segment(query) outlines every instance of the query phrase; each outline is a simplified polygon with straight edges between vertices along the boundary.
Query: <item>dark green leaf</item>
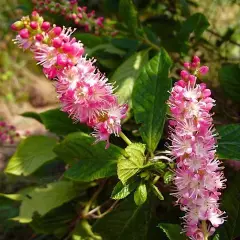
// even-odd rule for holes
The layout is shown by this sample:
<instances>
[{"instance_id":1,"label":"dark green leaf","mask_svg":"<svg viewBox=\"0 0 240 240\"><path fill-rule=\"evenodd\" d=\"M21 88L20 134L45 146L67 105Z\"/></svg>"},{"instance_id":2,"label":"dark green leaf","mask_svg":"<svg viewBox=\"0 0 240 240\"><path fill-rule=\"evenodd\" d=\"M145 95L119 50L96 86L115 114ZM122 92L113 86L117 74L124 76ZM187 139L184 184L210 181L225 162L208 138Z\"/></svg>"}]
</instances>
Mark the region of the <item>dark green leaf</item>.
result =
<instances>
[{"instance_id":1,"label":"dark green leaf","mask_svg":"<svg viewBox=\"0 0 240 240\"><path fill-rule=\"evenodd\" d=\"M219 158L223 159L240 160L240 124L231 124L229 125L219 126L217 129L218 134L219 132L220 138L218 141L218 144L217 153L219 157Z\"/></svg>"},{"instance_id":2,"label":"dark green leaf","mask_svg":"<svg viewBox=\"0 0 240 240\"><path fill-rule=\"evenodd\" d=\"M143 167L145 159L145 154L144 156L145 149L145 145L140 143L134 143L130 145L125 149L127 156L120 159L119 159L117 168L118 178L123 182L121 183L126 184L129 178L130 178L140 171L139 170Z\"/></svg>"},{"instance_id":3,"label":"dark green leaf","mask_svg":"<svg viewBox=\"0 0 240 240\"><path fill-rule=\"evenodd\" d=\"M133 35L136 35L136 31L137 31L139 27L138 24L138 14L136 9L132 1L133 0L120 0L119 10L119 14L128 28L131 33L133 33Z\"/></svg>"},{"instance_id":4,"label":"dark green leaf","mask_svg":"<svg viewBox=\"0 0 240 240\"><path fill-rule=\"evenodd\" d=\"M228 240L232 240L240 236L240 230L239 226L240 222L240 203L239 199L240 193L240 176L238 172L236 172L230 177L231 176L228 177L227 186L226 190L224 192L221 203L221 210L225 211L227 216L227 221L221 226L217 232L220 236L220 239Z\"/></svg>"},{"instance_id":5,"label":"dark green leaf","mask_svg":"<svg viewBox=\"0 0 240 240\"><path fill-rule=\"evenodd\" d=\"M76 197L80 192L81 188L84 189L89 185L76 186L71 182L63 181L59 181L61 182L57 182L49 184L44 188L36 188L26 196L23 200L20 208L20 212L19 216L14 219L22 223L27 223L32 221L33 214L36 212L41 216L43 216L51 210L60 206L64 203L69 201Z\"/></svg>"},{"instance_id":6,"label":"dark green leaf","mask_svg":"<svg viewBox=\"0 0 240 240\"><path fill-rule=\"evenodd\" d=\"M120 148L111 144L109 148L105 150L105 143L101 142L97 144L92 144L94 143L94 139L88 135L83 133L73 133L68 135L63 142L56 146L55 151L59 157L69 163L73 166L65 172L64 176L75 181L91 181L97 179L111 176L116 175L117 165L117 161L124 152L125 151Z\"/></svg>"},{"instance_id":7,"label":"dark green leaf","mask_svg":"<svg viewBox=\"0 0 240 240\"><path fill-rule=\"evenodd\" d=\"M103 43L104 42L102 38L98 36L88 33L78 33L73 35L75 36L75 37L83 43L86 47L91 48L92 48Z\"/></svg>"},{"instance_id":8,"label":"dark green leaf","mask_svg":"<svg viewBox=\"0 0 240 240\"><path fill-rule=\"evenodd\" d=\"M57 141L55 138L44 136L30 136L21 142L18 147L17 150L10 160L4 172L16 175L22 175L26 176L31 174L35 171L41 166L47 162L53 160L56 156L56 155L53 151L54 146L56 145Z\"/></svg>"},{"instance_id":9,"label":"dark green leaf","mask_svg":"<svg viewBox=\"0 0 240 240\"><path fill-rule=\"evenodd\" d=\"M235 101L240 102L240 83L239 79L240 73L240 69L239 65L235 64L228 65L222 66L219 71L219 78L221 85L222 88L228 97Z\"/></svg>"},{"instance_id":10,"label":"dark green leaf","mask_svg":"<svg viewBox=\"0 0 240 240\"><path fill-rule=\"evenodd\" d=\"M197 40L198 39L199 39L203 33L209 26L210 25L207 19L203 14L199 13L196 13L191 16L183 23L180 31L178 35L179 41L187 41L189 38L191 33L194 33Z\"/></svg>"},{"instance_id":11,"label":"dark green leaf","mask_svg":"<svg viewBox=\"0 0 240 240\"><path fill-rule=\"evenodd\" d=\"M146 238L148 231L149 224L151 216L151 212L150 210L151 206L149 201L146 201L142 206L136 206L132 198L127 198L113 211L107 215L103 218L98 220L93 227L94 231L100 234L104 240L114 240L112 239L121 240L146 240Z\"/></svg>"},{"instance_id":12,"label":"dark green leaf","mask_svg":"<svg viewBox=\"0 0 240 240\"><path fill-rule=\"evenodd\" d=\"M151 185L152 189L154 193L159 199L160 200L164 200L164 198L162 194L158 188L154 185Z\"/></svg>"},{"instance_id":13,"label":"dark green leaf","mask_svg":"<svg viewBox=\"0 0 240 240\"><path fill-rule=\"evenodd\" d=\"M34 119L39 122L42 123L42 120L40 114L39 114L35 112L26 112L22 114L21 115L21 116Z\"/></svg>"},{"instance_id":14,"label":"dark green leaf","mask_svg":"<svg viewBox=\"0 0 240 240\"><path fill-rule=\"evenodd\" d=\"M115 83L117 87L116 92L116 93L119 98L120 103L123 103L128 102L131 107L131 99L133 87L135 82L139 76L143 66L145 65L148 60L148 54L149 50L144 50L134 54L131 56L116 69L110 80L111 82Z\"/></svg>"},{"instance_id":15,"label":"dark green leaf","mask_svg":"<svg viewBox=\"0 0 240 240\"><path fill-rule=\"evenodd\" d=\"M182 233L181 234L182 230L182 229L180 225L174 224L164 223L160 223L159 226L165 233L169 239L170 240L186 240L186 236Z\"/></svg>"},{"instance_id":16,"label":"dark green leaf","mask_svg":"<svg viewBox=\"0 0 240 240\"><path fill-rule=\"evenodd\" d=\"M127 181L129 182L124 185L123 185L121 181L119 182L118 182L116 186L114 188L112 193L111 198L116 200L118 199L122 199L126 197L133 191L136 189L138 183L136 182L138 181Z\"/></svg>"},{"instance_id":17,"label":"dark green leaf","mask_svg":"<svg viewBox=\"0 0 240 240\"><path fill-rule=\"evenodd\" d=\"M85 125L78 123L74 124L72 119L68 117L68 114L64 112L63 112L59 109L54 109L43 112L40 115L41 118L43 123L48 130L59 135L65 135L74 132L81 131L85 132L89 132L89 128Z\"/></svg>"},{"instance_id":18,"label":"dark green leaf","mask_svg":"<svg viewBox=\"0 0 240 240\"><path fill-rule=\"evenodd\" d=\"M163 48L159 53L144 66L139 78L134 86L133 91L133 107L135 118L137 122L142 124L140 129L141 135L144 141L147 145L149 151L153 153L156 148L161 137L165 121L165 117L167 108L166 102L168 98L168 92L171 86L171 80L168 78L169 70L171 66L171 60L167 53Z\"/></svg>"},{"instance_id":19,"label":"dark green leaf","mask_svg":"<svg viewBox=\"0 0 240 240\"><path fill-rule=\"evenodd\" d=\"M147 199L147 188L145 183L141 182L137 188L134 194L134 200L136 204L137 205L139 206L145 203Z\"/></svg>"}]
</instances>

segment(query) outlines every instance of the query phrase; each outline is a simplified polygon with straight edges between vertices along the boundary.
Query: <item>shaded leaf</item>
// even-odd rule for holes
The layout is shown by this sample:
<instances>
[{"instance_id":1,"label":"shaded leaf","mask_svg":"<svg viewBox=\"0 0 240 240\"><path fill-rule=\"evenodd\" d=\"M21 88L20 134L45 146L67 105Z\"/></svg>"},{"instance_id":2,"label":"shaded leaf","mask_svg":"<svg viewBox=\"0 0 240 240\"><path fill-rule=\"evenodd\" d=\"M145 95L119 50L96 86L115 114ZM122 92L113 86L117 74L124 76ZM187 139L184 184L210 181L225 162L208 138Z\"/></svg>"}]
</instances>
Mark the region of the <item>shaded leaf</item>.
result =
<instances>
[{"instance_id":1,"label":"shaded leaf","mask_svg":"<svg viewBox=\"0 0 240 240\"><path fill-rule=\"evenodd\" d=\"M39 114L35 112L24 112L26 113L22 113L21 116L34 119L39 122L42 123L42 120L40 114Z\"/></svg>"},{"instance_id":2,"label":"shaded leaf","mask_svg":"<svg viewBox=\"0 0 240 240\"><path fill-rule=\"evenodd\" d=\"M116 69L110 80L111 82L115 83L117 87L116 92L116 93L119 98L119 102L122 103L128 102L128 103L131 107L131 98L133 87L135 82L139 76L143 66L145 65L148 59L148 54L149 50L144 50L134 54L131 56Z\"/></svg>"},{"instance_id":3,"label":"shaded leaf","mask_svg":"<svg viewBox=\"0 0 240 240\"><path fill-rule=\"evenodd\" d=\"M182 233L181 234L182 230L182 229L180 225L174 224L164 223L160 223L159 226L165 233L169 239L170 240L186 240L186 236Z\"/></svg>"},{"instance_id":4,"label":"shaded leaf","mask_svg":"<svg viewBox=\"0 0 240 240\"><path fill-rule=\"evenodd\" d=\"M35 171L41 166L47 162L53 160L56 156L56 155L53 151L53 149L57 142L58 141L54 138L49 137L45 136L30 136L21 142L18 147L17 150L10 160L4 172L16 175L22 175L27 176L34 172Z\"/></svg>"},{"instance_id":5,"label":"shaded leaf","mask_svg":"<svg viewBox=\"0 0 240 240\"><path fill-rule=\"evenodd\" d=\"M162 194L158 188L157 186L153 185L151 185L153 192L158 198L160 200L164 200L164 198Z\"/></svg>"},{"instance_id":6,"label":"shaded leaf","mask_svg":"<svg viewBox=\"0 0 240 240\"><path fill-rule=\"evenodd\" d=\"M124 152L124 150L118 147L111 144L109 148L105 150L105 143L101 142L93 145L95 139L84 133L72 133L65 138L65 140L55 147L54 151L56 152L59 157L72 165L72 167L65 172L64 176L75 181L91 181L97 179L111 176L116 175L117 165L117 161Z\"/></svg>"},{"instance_id":7,"label":"shaded leaf","mask_svg":"<svg viewBox=\"0 0 240 240\"><path fill-rule=\"evenodd\" d=\"M149 151L153 153L156 148L161 137L165 121L165 117L167 108L166 102L168 98L168 92L171 86L171 80L168 78L169 70L171 66L171 60L167 53L164 49L160 49L162 50L144 66L139 78L134 86L133 91L133 107L135 118L137 122L142 124L140 130L141 135L144 141L147 145Z\"/></svg>"},{"instance_id":8,"label":"shaded leaf","mask_svg":"<svg viewBox=\"0 0 240 240\"><path fill-rule=\"evenodd\" d=\"M120 0L119 9L119 14L126 25L128 27L129 31L135 35L136 35L136 32L139 26L138 25L138 14L136 9L132 1L133 0Z\"/></svg>"},{"instance_id":9,"label":"shaded leaf","mask_svg":"<svg viewBox=\"0 0 240 240\"><path fill-rule=\"evenodd\" d=\"M218 144L217 153L219 158L223 159L240 160L240 124L229 124L231 125L226 125L217 127L217 132L219 133L220 137L219 141L218 139Z\"/></svg>"},{"instance_id":10,"label":"shaded leaf","mask_svg":"<svg viewBox=\"0 0 240 240\"><path fill-rule=\"evenodd\" d=\"M239 79L240 73L240 69L239 65L235 64L228 64L230 65L225 65L220 68L219 73L219 79L222 88L228 97L235 101L240 102L240 83Z\"/></svg>"},{"instance_id":11,"label":"shaded leaf","mask_svg":"<svg viewBox=\"0 0 240 240\"><path fill-rule=\"evenodd\" d=\"M114 239L119 240L145 240L148 232L149 224L151 217L151 212L150 210L151 206L149 201L146 201L142 206L136 206L136 205L131 197L126 199L113 211L107 215L103 218L98 220L93 227L94 231L100 234L104 240L112 240Z\"/></svg>"}]
</instances>

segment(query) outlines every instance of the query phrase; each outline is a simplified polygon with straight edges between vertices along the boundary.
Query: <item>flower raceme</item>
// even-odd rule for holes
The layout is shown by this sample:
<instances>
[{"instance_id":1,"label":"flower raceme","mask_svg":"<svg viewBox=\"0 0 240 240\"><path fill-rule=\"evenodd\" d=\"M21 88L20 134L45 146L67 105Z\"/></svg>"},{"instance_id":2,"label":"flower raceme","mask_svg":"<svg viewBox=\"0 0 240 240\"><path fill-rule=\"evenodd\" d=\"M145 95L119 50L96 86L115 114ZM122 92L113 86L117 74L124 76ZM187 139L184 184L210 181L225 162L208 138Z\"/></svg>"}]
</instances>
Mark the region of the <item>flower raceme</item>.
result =
<instances>
[{"instance_id":1,"label":"flower raceme","mask_svg":"<svg viewBox=\"0 0 240 240\"><path fill-rule=\"evenodd\" d=\"M205 75L208 71L208 67L204 66L200 67L200 60L196 55L190 63L184 63L185 70L181 70L181 80L175 83L168 102L170 109L172 118L170 121L170 138L171 142L170 149L172 157L176 160L176 169L174 181L176 186L176 190L173 194L177 199L176 203L180 205L181 210L185 211L184 222L186 235L195 240L204 240L213 233L218 226L224 222L223 213L219 208L219 199L221 194L219 190L225 187L225 181L219 161L215 158L216 146L215 133L213 127L213 120L210 111L214 105L214 101L211 97L211 92L204 83L196 84L197 76Z\"/></svg>"},{"instance_id":2,"label":"flower raceme","mask_svg":"<svg viewBox=\"0 0 240 240\"><path fill-rule=\"evenodd\" d=\"M36 61L43 66L43 71L48 78L56 80L55 86L58 97L62 104L62 111L67 112L72 119L86 124L94 129L93 135L96 139L96 142L101 141L106 141L109 147L109 138L111 134L118 135L121 131L121 120L126 116L127 108L127 104L120 105L116 97L113 93L113 87L108 80L94 65L95 60L91 59L87 59L84 55L84 47L82 43L70 35L75 31L70 28L62 28L55 25L51 26L49 22L44 21L42 17L35 11L30 16L24 17L19 21L12 24L12 29L18 32L15 42L21 48L30 50L34 55Z\"/></svg>"}]
</instances>

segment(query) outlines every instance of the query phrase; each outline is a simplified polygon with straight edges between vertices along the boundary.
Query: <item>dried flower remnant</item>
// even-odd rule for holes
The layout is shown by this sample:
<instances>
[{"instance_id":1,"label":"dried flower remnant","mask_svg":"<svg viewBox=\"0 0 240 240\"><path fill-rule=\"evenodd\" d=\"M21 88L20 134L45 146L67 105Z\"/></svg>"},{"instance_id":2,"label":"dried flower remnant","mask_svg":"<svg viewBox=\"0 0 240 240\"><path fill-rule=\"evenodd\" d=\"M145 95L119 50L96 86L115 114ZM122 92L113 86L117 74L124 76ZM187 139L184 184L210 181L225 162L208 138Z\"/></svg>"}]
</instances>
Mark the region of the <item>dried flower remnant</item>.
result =
<instances>
[{"instance_id":1,"label":"dried flower remnant","mask_svg":"<svg viewBox=\"0 0 240 240\"><path fill-rule=\"evenodd\" d=\"M172 118L170 122L170 139L171 143L170 148L173 159L176 159L176 169L174 181L176 186L176 190L173 194L177 199L176 203L180 205L181 210L185 211L184 222L184 230L190 239L199 240L205 240L214 233L215 229L224 222L223 212L219 209L220 190L225 187L225 180L220 162L215 156L216 150L216 134L213 127L213 120L210 111L214 105L215 101L211 97L211 92L204 83L196 84L197 76L205 75L208 71L208 66L200 66L200 60L196 55L190 63L184 63L185 70L181 70L181 78L173 87L168 103L171 113Z\"/></svg>"}]
</instances>

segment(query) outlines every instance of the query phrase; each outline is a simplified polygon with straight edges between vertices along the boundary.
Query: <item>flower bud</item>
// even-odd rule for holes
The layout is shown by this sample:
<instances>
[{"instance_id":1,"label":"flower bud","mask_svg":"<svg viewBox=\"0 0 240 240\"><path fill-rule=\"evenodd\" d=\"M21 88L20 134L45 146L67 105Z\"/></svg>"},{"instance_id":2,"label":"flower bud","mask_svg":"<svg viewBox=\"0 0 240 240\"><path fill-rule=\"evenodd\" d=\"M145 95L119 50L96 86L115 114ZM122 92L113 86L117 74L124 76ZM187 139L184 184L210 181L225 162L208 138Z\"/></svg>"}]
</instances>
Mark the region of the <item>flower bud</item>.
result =
<instances>
[{"instance_id":1,"label":"flower bud","mask_svg":"<svg viewBox=\"0 0 240 240\"><path fill-rule=\"evenodd\" d=\"M62 40L58 37L57 37L53 39L53 46L56 48L60 48L62 45Z\"/></svg>"},{"instance_id":2,"label":"flower bud","mask_svg":"<svg viewBox=\"0 0 240 240\"><path fill-rule=\"evenodd\" d=\"M62 31L62 28L60 27L55 27L54 26L53 31L55 35L55 36L59 36Z\"/></svg>"},{"instance_id":3,"label":"flower bud","mask_svg":"<svg viewBox=\"0 0 240 240\"><path fill-rule=\"evenodd\" d=\"M36 34L35 37L36 40L40 42L43 40L43 35L41 34Z\"/></svg>"},{"instance_id":4,"label":"flower bud","mask_svg":"<svg viewBox=\"0 0 240 240\"><path fill-rule=\"evenodd\" d=\"M41 26L41 29L45 31L47 31L50 27L50 23L48 22L43 22Z\"/></svg>"},{"instance_id":5,"label":"flower bud","mask_svg":"<svg viewBox=\"0 0 240 240\"><path fill-rule=\"evenodd\" d=\"M38 23L35 21L31 21L30 23L30 27L35 30L36 29L38 28Z\"/></svg>"},{"instance_id":6,"label":"flower bud","mask_svg":"<svg viewBox=\"0 0 240 240\"><path fill-rule=\"evenodd\" d=\"M11 25L11 29L15 31L19 31L20 30L24 27L24 23L21 21L17 21Z\"/></svg>"},{"instance_id":7,"label":"flower bud","mask_svg":"<svg viewBox=\"0 0 240 240\"><path fill-rule=\"evenodd\" d=\"M199 68L198 73L203 76L207 74L209 70L209 68L207 66L203 66Z\"/></svg>"},{"instance_id":8,"label":"flower bud","mask_svg":"<svg viewBox=\"0 0 240 240\"><path fill-rule=\"evenodd\" d=\"M19 34L21 37L21 38L25 39L29 38L29 33L28 29L25 28L23 29L19 32Z\"/></svg>"}]
</instances>

